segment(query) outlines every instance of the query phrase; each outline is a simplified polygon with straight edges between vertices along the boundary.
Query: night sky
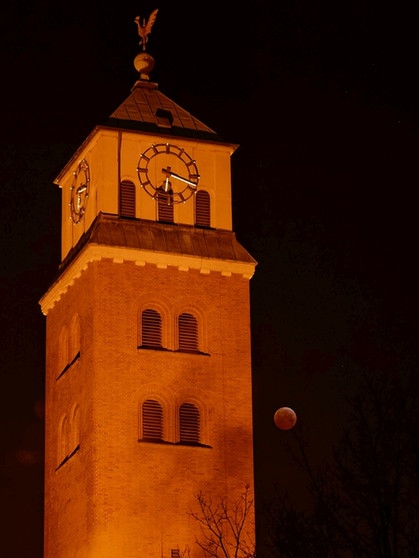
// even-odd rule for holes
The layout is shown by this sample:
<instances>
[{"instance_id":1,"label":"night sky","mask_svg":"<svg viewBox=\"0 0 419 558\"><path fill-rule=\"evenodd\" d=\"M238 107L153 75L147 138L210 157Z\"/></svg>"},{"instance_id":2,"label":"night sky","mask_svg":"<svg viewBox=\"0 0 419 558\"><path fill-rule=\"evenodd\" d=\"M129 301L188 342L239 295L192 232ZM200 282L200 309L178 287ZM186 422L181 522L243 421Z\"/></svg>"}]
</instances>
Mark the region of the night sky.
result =
<instances>
[{"instance_id":1,"label":"night sky","mask_svg":"<svg viewBox=\"0 0 419 558\"><path fill-rule=\"evenodd\" d=\"M26 0L0 7L1 120L0 124L1 298L0 324L2 337L0 426L1 430L0 471L1 554L8 558L42 558L42 455L45 322L38 304L57 270L60 257L60 192L52 181L95 125L105 120L128 95L137 77L132 61L139 51L135 16L147 17L155 7L160 10L147 45L157 64L151 78L159 84L160 90L239 148L232 158L234 226L238 239L259 262L251 286L252 302L256 487L261 501L270 497L274 486L287 487L300 482L283 447L284 437L293 435L275 429L272 414L282 405L292 406L298 414L297 428L307 431L314 460L326 460L333 442L345 421L345 398L356 390L359 376L385 370L391 375L418 368L418 296L417 173L419 128L417 68L419 41L416 16L404 2L306 0L260 1L229 8L227 2L124 2L111 4L75 1Z\"/></svg>"}]
</instances>

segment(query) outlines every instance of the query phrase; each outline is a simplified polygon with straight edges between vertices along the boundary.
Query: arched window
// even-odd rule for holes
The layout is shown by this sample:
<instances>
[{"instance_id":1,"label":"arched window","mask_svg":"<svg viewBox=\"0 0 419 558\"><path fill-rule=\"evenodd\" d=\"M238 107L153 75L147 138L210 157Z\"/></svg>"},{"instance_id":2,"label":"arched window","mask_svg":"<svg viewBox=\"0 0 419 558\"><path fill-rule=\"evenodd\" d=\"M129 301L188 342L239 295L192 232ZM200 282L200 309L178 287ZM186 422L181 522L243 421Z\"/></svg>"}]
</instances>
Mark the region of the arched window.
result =
<instances>
[{"instance_id":1,"label":"arched window","mask_svg":"<svg viewBox=\"0 0 419 558\"><path fill-rule=\"evenodd\" d=\"M210 227L210 197L209 193L203 190L198 190L195 196L195 225L198 226L208 228Z\"/></svg>"},{"instance_id":2,"label":"arched window","mask_svg":"<svg viewBox=\"0 0 419 558\"><path fill-rule=\"evenodd\" d=\"M200 443L200 419L199 412L196 406L190 403L185 403L180 406L179 413L179 421L180 443L187 444L196 444Z\"/></svg>"},{"instance_id":3,"label":"arched window","mask_svg":"<svg viewBox=\"0 0 419 558\"><path fill-rule=\"evenodd\" d=\"M119 196L120 216L126 217L135 218L135 211L136 201L135 186L133 182L129 181L122 181L120 184Z\"/></svg>"},{"instance_id":4,"label":"arched window","mask_svg":"<svg viewBox=\"0 0 419 558\"><path fill-rule=\"evenodd\" d=\"M75 405L73 409L70 426L70 430L69 435L70 433L69 446L69 453L70 455L78 449L80 442L79 438L80 434L80 413L78 405Z\"/></svg>"},{"instance_id":5,"label":"arched window","mask_svg":"<svg viewBox=\"0 0 419 558\"><path fill-rule=\"evenodd\" d=\"M60 331L58 342L58 371L60 375L68 367L69 361L68 359L69 355L69 336L67 327L63 326Z\"/></svg>"},{"instance_id":6,"label":"arched window","mask_svg":"<svg viewBox=\"0 0 419 558\"><path fill-rule=\"evenodd\" d=\"M69 354L68 363L70 364L77 359L80 355L80 322L79 317L76 313L71 322L69 336Z\"/></svg>"},{"instance_id":7,"label":"arched window","mask_svg":"<svg viewBox=\"0 0 419 558\"><path fill-rule=\"evenodd\" d=\"M178 322L178 347L180 351L195 352L199 350L198 341L198 323L196 317L189 313L183 313L179 315Z\"/></svg>"},{"instance_id":8,"label":"arched window","mask_svg":"<svg viewBox=\"0 0 419 558\"><path fill-rule=\"evenodd\" d=\"M145 440L153 440L155 441L163 439L163 411L159 402L151 399L143 402L142 407L142 432L141 437Z\"/></svg>"},{"instance_id":9,"label":"arched window","mask_svg":"<svg viewBox=\"0 0 419 558\"><path fill-rule=\"evenodd\" d=\"M166 222L173 223L174 217L173 206L171 192L172 191L166 192L162 188L157 191L158 211L158 221L162 222Z\"/></svg>"},{"instance_id":10,"label":"arched window","mask_svg":"<svg viewBox=\"0 0 419 558\"><path fill-rule=\"evenodd\" d=\"M58 453L57 458L58 466L64 462L68 458L69 450L69 423L66 415L63 415L59 424L58 431L58 442L57 447Z\"/></svg>"},{"instance_id":11,"label":"arched window","mask_svg":"<svg viewBox=\"0 0 419 558\"><path fill-rule=\"evenodd\" d=\"M161 318L160 314L156 311L152 309L147 309L142 312L141 335L141 346L151 348L162 348L162 327Z\"/></svg>"},{"instance_id":12,"label":"arched window","mask_svg":"<svg viewBox=\"0 0 419 558\"><path fill-rule=\"evenodd\" d=\"M65 463L76 453L79 448L79 408L76 404L69 419L65 413L61 419L58 428L57 451L58 452L57 459L58 464L57 467L59 468Z\"/></svg>"}]
</instances>

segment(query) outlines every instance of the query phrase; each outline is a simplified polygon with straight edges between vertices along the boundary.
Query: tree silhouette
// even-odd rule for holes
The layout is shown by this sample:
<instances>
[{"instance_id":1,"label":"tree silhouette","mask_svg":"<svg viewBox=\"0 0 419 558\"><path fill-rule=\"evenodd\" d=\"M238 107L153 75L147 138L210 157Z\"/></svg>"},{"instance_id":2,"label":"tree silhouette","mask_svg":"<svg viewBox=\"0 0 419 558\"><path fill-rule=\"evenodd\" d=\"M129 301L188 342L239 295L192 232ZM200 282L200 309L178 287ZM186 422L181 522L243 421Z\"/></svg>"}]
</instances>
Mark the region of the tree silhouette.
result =
<instances>
[{"instance_id":1,"label":"tree silhouette","mask_svg":"<svg viewBox=\"0 0 419 558\"><path fill-rule=\"evenodd\" d=\"M195 495L198 506L198 511L190 511L190 515L199 523L202 535L195 540L206 558L255 558L255 541L253 536L252 523L254 504L253 497L250 491L250 487L246 484L237 501L229 502L225 498L215 503L202 492Z\"/></svg>"},{"instance_id":2,"label":"tree silhouette","mask_svg":"<svg viewBox=\"0 0 419 558\"><path fill-rule=\"evenodd\" d=\"M272 527L274 555L286 558L417 558L419 551L419 414L418 381L414 374L374 375L363 378L359 392L350 401L350 415L340 440L335 448L331 462L327 465L313 466L310 461L305 434L294 431L295 446L288 445L288 450L293 452L294 459L307 476L310 502L306 509L297 506L288 494L278 496L269 512Z\"/></svg>"}]
</instances>

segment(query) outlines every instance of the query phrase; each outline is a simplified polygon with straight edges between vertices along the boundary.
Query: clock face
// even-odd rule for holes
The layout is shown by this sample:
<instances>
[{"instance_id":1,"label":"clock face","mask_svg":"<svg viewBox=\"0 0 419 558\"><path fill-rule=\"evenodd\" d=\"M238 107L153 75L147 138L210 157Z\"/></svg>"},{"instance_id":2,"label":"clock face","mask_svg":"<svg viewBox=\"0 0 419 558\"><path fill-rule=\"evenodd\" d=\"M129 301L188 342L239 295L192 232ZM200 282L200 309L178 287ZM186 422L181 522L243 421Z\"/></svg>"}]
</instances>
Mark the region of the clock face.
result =
<instances>
[{"instance_id":1,"label":"clock face","mask_svg":"<svg viewBox=\"0 0 419 558\"><path fill-rule=\"evenodd\" d=\"M182 148L176 145L167 143L151 145L140 157L137 168L137 172L141 186L154 199L164 199L169 205L173 204L186 202L190 197L196 193L199 180L199 175L196 163L188 153Z\"/></svg>"},{"instance_id":2,"label":"clock face","mask_svg":"<svg viewBox=\"0 0 419 558\"><path fill-rule=\"evenodd\" d=\"M71 217L74 223L80 223L84 215L86 208L89 195L89 186L90 178L89 167L87 162L84 158L78 165L77 169L73 173L74 176L71 188L71 198L70 203Z\"/></svg>"}]
</instances>

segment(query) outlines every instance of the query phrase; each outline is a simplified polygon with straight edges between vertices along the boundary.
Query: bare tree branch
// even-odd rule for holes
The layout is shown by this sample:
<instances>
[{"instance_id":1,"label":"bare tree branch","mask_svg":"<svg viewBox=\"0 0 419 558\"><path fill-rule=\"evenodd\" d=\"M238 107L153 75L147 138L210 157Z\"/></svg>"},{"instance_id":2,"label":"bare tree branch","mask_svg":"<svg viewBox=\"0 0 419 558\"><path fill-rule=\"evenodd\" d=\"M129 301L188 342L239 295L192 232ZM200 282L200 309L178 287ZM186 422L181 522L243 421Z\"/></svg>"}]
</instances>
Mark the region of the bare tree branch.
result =
<instances>
[{"instance_id":1,"label":"bare tree branch","mask_svg":"<svg viewBox=\"0 0 419 558\"><path fill-rule=\"evenodd\" d=\"M350 401L350 416L330 464L315 467L310 461L305 437L295 429L292 448L287 447L300 469L306 473L311 503L305 509L297 508L288 495L281 495L268 512L274 536L275 555L285 558L391 558L417 558L419 545L419 441L419 396L417 374L405 372L401 374L366 375L358 395Z\"/></svg>"},{"instance_id":2,"label":"bare tree branch","mask_svg":"<svg viewBox=\"0 0 419 558\"><path fill-rule=\"evenodd\" d=\"M190 516L194 518L200 526L201 536L195 540L203 552L205 558L256 558L253 524L250 520L253 514L254 502L249 485L246 484L238 500L232 503L227 502L227 498L215 503L201 491L196 496L198 511L190 510Z\"/></svg>"}]
</instances>

